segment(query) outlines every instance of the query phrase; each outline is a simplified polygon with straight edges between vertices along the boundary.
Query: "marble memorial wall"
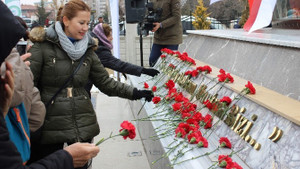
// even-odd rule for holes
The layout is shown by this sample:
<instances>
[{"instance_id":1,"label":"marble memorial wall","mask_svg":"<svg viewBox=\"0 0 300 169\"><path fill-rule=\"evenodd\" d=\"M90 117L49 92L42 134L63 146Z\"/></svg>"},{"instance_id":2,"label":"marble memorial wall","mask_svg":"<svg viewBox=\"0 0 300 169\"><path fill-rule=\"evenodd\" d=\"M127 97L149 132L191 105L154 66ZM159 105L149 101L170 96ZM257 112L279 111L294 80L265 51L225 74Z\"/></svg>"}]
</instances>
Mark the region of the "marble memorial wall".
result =
<instances>
[{"instance_id":1,"label":"marble memorial wall","mask_svg":"<svg viewBox=\"0 0 300 169\"><path fill-rule=\"evenodd\" d=\"M213 127L209 130L205 131L200 129L207 137L209 144L208 148L198 148L186 153L177 161L182 161L214 150L219 145L218 141L220 137L228 137L232 144L232 150L228 149L222 149L203 157L181 163L170 167L171 161L177 153L171 153L168 158L164 158L152 166L152 168L210 168L218 159L218 154L229 154L234 151L232 159L244 168L262 169L275 168L286 168L293 169L300 168L300 144L299 140L300 136L300 126L281 116L267 108L255 102L246 95L242 97L238 91L232 89L230 85L218 83L217 79L213 75L207 74L193 78L188 78L182 75L186 71L195 68L187 66L171 70L167 68L169 64L178 65L180 61L175 57L169 55L164 64L161 58L155 66L163 74L158 80L158 77L150 79L146 75L141 78L130 76L131 84L141 89L145 80L151 86L156 85L157 87L162 86L170 79L176 81L176 88L184 93L185 96L189 98L193 97L193 101L200 107L203 106L202 102L208 99L217 103L222 96L228 96L231 98L240 97L240 98L230 109L225 117L213 111L208 110L207 108L201 109L201 113L206 114L211 114L213 117ZM162 134L157 130L153 130L164 125L164 121L138 121L138 128L144 144L150 164L161 156L161 155L168 150L167 148L170 143L174 142L175 134L155 140L148 137ZM143 105L139 102L133 102L131 106L136 118L141 119L145 117L150 116L159 110L152 102L146 103ZM155 95L166 95L166 90L162 87ZM137 113L141 106L144 106L141 112ZM214 68L213 71L218 73L219 69ZM196 65L200 67L205 65Z\"/></svg>"}]
</instances>

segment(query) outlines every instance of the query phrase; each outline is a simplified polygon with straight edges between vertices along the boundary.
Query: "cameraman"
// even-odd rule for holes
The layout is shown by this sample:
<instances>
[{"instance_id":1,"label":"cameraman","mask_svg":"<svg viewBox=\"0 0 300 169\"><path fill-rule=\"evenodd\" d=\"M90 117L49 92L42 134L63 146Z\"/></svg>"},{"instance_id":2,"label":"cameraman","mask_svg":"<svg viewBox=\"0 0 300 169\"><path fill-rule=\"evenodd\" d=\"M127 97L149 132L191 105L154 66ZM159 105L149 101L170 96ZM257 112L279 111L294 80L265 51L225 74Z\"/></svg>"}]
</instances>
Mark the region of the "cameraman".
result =
<instances>
[{"instance_id":1,"label":"cameraman","mask_svg":"<svg viewBox=\"0 0 300 169\"><path fill-rule=\"evenodd\" d=\"M156 32L154 34L154 41L150 55L149 59L149 63L151 67L153 67L161 54L161 49L163 48L167 48L173 50L178 50L178 47L181 42L182 44L182 34L183 34L181 21L181 17L180 0L149 0L154 3L153 4L154 9L160 8L164 10L162 10L162 14L158 22L153 23L154 25L152 32Z\"/></svg>"}]
</instances>

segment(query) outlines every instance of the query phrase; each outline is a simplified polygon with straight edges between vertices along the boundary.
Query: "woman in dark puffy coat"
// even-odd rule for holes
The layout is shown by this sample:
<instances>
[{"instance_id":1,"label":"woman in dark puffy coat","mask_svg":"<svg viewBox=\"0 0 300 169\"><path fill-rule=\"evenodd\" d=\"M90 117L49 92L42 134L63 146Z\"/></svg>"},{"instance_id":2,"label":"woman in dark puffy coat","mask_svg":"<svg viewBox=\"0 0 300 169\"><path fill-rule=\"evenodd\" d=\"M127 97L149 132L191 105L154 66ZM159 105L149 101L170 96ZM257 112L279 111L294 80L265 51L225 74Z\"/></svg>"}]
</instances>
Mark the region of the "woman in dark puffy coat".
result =
<instances>
[{"instance_id":1,"label":"woman in dark puffy coat","mask_svg":"<svg viewBox=\"0 0 300 169\"><path fill-rule=\"evenodd\" d=\"M5 120L4 119L8 112L10 103L11 103L14 91L14 75L12 65L6 61L5 65L7 70L0 69L1 78L0 83L0 168L3 169L60 169L72 169L76 167L84 165L87 160L97 155L99 148L91 144L83 143L77 143L67 147L63 150L59 150L43 159L29 166L24 166L21 156L16 147L10 139ZM1 23L5 23L0 26L0 65L4 61L11 51L13 47L17 44L18 40L26 34L24 27L20 25L11 12L1 0L0 2L0 12L1 10L0 21Z\"/></svg>"},{"instance_id":2,"label":"woman in dark puffy coat","mask_svg":"<svg viewBox=\"0 0 300 169\"><path fill-rule=\"evenodd\" d=\"M90 8L82 0L72 0L59 9L57 16L57 22L48 28L45 32L43 28L36 28L31 31L30 38L34 43L30 50L32 54L30 59L31 63L30 67L34 76L34 84L39 88L42 100L46 105L46 117L42 128L41 141L40 145L33 145L32 158L41 158L59 149L62 149L65 142L69 144L76 142L89 142L100 132L99 127L94 109L86 91L84 87L90 79L94 85L104 93L110 96L117 96L134 100L144 98L149 101L152 99L153 95L151 91L139 90L110 78L107 72L93 50L96 46L95 42L87 32L90 19ZM67 86L59 92L59 90L69 78L77 68L81 61L81 66L73 77L68 81ZM52 98L58 92L57 96L53 99Z\"/></svg>"}]
</instances>

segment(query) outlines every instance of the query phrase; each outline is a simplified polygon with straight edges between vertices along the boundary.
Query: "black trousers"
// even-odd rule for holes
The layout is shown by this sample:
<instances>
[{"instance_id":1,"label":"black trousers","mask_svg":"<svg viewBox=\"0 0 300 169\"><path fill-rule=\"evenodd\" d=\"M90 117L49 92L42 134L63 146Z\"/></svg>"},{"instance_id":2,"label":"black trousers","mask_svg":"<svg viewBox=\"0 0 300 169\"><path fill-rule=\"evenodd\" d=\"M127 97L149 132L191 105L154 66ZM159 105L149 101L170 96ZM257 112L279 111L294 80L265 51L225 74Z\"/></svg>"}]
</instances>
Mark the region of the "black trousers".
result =
<instances>
[{"instance_id":1,"label":"black trousers","mask_svg":"<svg viewBox=\"0 0 300 169\"><path fill-rule=\"evenodd\" d=\"M64 145L64 143L50 144L40 144L39 141L35 140L31 140L31 153L30 160L26 163L29 164L30 164L39 160L55 152L55 151L63 149ZM75 169L87 169L88 167L88 163L81 167ZM82 142L87 142L91 143L92 139L84 141ZM66 143L69 145L74 144L72 143Z\"/></svg>"}]
</instances>

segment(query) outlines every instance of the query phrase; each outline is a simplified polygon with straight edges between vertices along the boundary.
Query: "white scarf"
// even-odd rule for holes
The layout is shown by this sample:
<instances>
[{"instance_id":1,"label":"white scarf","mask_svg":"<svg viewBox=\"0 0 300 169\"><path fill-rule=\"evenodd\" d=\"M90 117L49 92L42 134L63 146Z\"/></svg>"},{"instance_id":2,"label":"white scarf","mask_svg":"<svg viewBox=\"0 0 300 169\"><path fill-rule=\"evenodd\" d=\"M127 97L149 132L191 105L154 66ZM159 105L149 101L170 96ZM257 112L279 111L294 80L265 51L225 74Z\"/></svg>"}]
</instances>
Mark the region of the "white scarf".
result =
<instances>
[{"instance_id":1,"label":"white scarf","mask_svg":"<svg viewBox=\"0 0 300 169\"><path fill-rule=\"evenodd\" d=\"M67 53L69 57L73 60L77 60L81 58L83 56L87 49L88 45L88 37L87 32L84 36L83 39L77 41L73 43L70 40L66 35L62 28L61 24L58 20L55 24L55 29L58 35L60 43L62 47Z\"/></svg>"}]
</instances>

